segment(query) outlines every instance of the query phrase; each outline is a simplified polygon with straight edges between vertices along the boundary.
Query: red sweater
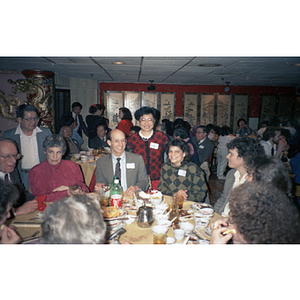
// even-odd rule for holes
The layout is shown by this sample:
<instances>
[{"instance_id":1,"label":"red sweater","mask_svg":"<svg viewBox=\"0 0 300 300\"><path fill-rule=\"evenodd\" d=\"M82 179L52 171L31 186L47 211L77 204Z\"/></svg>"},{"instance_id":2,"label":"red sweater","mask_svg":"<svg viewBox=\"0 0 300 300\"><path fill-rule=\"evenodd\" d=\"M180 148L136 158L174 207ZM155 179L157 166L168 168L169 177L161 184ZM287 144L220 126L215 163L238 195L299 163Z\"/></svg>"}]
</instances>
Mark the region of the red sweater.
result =
<instances>
[{"instance_id":1,"label":"red sweater","mask_svg":"<svg viewBox=\"0 0 300 300\"><path fill-rule=\"evenodd\" d=\"M61 186L72 186L77 185L81 186L84 191L89 192L88 188L84 182L82 173L79 165L74 162L67 160L62 160L59 165L54 166L49 164L47 160L33 167L29 172L29 181L31 192L34 196L47 195L46 202L53 202L61 199L68 196L67 190L61 191L53 192L53 190Z\"/></svg>"},{"instance_id":2,"label":"red sweater","mask_svg":"<svg viewBox=\"0 0 300 300\"><path fill-rule=\"evenodd\" d=\"M127 142L128 146L132 149L134 153L142 155L145 162L147 173L150 177L151 180L160 180L160 174L161 168L164 162L164 152L166 143L169 141L168 137L163 133L159 131L155 131L153 135L150 139L146 141L141 138L137 132L129 137Z\"/></svg>"}]
</instances>

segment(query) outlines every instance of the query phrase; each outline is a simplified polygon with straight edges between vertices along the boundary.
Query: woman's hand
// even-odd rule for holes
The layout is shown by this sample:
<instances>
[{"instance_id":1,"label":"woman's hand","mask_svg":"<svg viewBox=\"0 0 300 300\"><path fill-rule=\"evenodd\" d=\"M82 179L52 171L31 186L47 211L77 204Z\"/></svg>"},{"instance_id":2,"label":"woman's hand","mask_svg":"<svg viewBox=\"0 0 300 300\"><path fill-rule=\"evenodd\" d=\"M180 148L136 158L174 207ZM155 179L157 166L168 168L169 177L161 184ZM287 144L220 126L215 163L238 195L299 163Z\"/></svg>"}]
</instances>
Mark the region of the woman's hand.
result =
<instances>
[{"instance_id":1,"label":"woman's hand","mask_svg":"<svg viewBox=\"0 0 300 300\"><path fill-rule=\"evenodd\" d=\"M177 196L182 195L185 201L187 199L188 195L187 194L187 190L180 190L173 195Z\"/></svg>"},{"instance_id":2,"label":"woman's hand","mask_svg":"<svg viewBox=\"0 0 300 300\"><path fill-rule=\"evenodd\" d=\"M213 229L211 233L211 237L210 244L227 244L227 243L233 236L234 235L230 232L227 234L225 235L221 234L229 229L228 227L219 227L221 228L217 228Z\"/></svg>"}]
</instances>

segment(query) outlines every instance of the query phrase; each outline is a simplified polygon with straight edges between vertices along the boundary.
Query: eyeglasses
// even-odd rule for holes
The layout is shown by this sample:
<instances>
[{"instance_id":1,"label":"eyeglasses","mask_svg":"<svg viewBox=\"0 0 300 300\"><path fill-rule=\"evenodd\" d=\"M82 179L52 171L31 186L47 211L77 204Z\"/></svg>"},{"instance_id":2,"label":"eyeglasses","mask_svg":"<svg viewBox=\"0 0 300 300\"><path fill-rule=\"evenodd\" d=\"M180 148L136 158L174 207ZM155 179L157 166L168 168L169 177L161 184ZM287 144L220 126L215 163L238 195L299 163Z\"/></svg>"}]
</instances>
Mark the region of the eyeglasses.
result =
<instances>
[{"instance_id":1,"label":"eyeglasses","mask_svg":"<svg viewBox=\"0 0 300 300\"><path fill-rule=\"evenodd\" d=\"M7 161L11 160L12 156L15 160L17 160L21 159L22 155L22 154L19 153L14 155L2 156L0 154L0 158L1 157L6 161Z\"/></svg>"},{"instance_id":2,"label":"eyeglasses","mask_svg":"<svg viewBox=\"0 0 300 300\"><path fill-rule=\"evenodd\" d=\"M37 117L32 118L32 117L28 118L22 118L27 122L31 122L32 121L37 122L41 119Z\"/></svg>"}]
</instances>

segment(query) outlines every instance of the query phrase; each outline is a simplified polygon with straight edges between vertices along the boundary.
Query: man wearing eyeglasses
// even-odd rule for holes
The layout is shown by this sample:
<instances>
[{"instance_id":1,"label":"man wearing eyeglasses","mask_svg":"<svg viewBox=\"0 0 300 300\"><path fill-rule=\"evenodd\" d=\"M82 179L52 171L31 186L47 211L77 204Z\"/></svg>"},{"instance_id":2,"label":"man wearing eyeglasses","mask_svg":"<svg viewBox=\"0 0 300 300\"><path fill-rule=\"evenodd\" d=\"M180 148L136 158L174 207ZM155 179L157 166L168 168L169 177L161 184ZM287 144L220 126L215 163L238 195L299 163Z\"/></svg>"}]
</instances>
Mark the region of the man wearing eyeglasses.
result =
<instances>
[{"instance_id":1,"label":"man wearing eyeglasses","mask_svg":"<svg viewBox=\"0 0 300 300\"><path fill-rule=\"evenodd\" d=\"M31 168L38 164L42 162L46 159L42 146L43 141L47 136L52 134L49 129L37 126L39 121L38 112L35 107L25 104L23 104L18 107L16 112L17 116L17 119L19 123L18 127L4 132L2 137L8 137L16 141L22 155L22 159L18 164L18 168L21 178L23 184L26 189L29 187L28 177L28 173Z\"/></svg>"},{"instance_id":2,"label":"man wearing eyeglasses","mask_svg":"<svg viewBox=\"0 0 300 300\"><path fill-rule=\"evenodd\" d=\"M18 153L17 143L13 140L9 138L5 137L0 137L0 179L2 179L6 182L11 182L19 187L19 191L20 193L16 203L14 206L15 210L12 212L16 215L26 214L32 211L35 211L38 207L38 203L34 196L27 191L25 189L20 179L19 173L16 167L17 161L21 158L21 154Z\"/></svg>"}]
</instances>

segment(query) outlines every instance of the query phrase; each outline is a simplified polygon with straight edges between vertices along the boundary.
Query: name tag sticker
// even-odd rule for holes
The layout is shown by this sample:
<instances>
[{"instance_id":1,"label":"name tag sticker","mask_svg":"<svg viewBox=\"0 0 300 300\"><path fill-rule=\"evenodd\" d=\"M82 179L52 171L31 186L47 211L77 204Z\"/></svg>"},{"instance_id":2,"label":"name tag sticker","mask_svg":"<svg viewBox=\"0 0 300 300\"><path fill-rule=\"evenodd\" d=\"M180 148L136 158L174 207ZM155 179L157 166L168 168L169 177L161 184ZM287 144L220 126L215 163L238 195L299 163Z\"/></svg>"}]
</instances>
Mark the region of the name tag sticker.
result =
<instances>
[{"instance_id":1,"label":"name tag sticker","mask_svg":"<svg viewBox=\"0 0 300 300\"><path fill-rule=\"evenodd\" d=\"M181 176L186 177L186 170L179 169L178 172L178 176Z\"/></svg>"},{"instance_id":2,"label":"name tag sticker","mask_svg":"<svg viewBox=\"0 0 300 300\"><path fill-rule=\"evenodd\" d=\"M127 163L126 166L127 169L135 169L135 163Z\"/></svg>"},{"instance_id":3,"label":"name tag sticker","mask_svg":"<svg viewBox=\"0 0 300 300\"><path fill-rule=\"evenodd\" d=\"M150 148L158 150L157 149L159 148L159 144L151 142L150 144Z\"/></svg>"},{"instance_id":4,"label":"name tag sticker","mask_svg":"<svg viewBox=\"0 0 300 300\"><path fill-rule=\"evenodd\" d=\"M200 150L201 149L204 149L204 146L203 145L199 145Z\"/></svg>"}]
</instances>

